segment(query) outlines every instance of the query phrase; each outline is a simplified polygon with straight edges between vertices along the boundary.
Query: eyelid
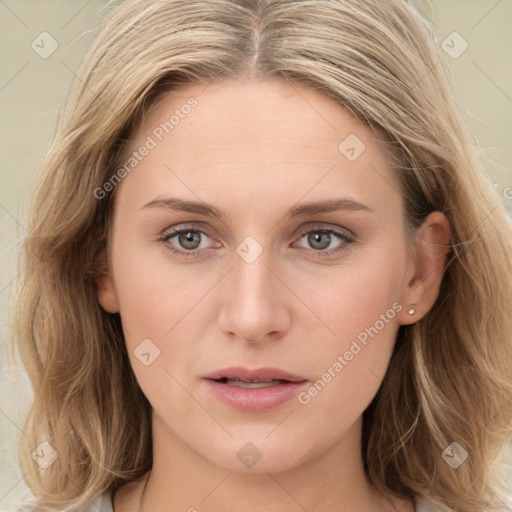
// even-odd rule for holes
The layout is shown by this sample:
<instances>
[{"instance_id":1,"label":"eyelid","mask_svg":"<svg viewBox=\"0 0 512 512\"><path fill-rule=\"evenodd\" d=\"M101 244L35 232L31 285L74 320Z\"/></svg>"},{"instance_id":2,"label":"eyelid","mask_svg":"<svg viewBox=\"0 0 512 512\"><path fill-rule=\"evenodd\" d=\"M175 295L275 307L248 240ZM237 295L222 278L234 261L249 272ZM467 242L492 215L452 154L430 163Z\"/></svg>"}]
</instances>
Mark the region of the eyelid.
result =
<instances>
[{"instance_id":1,"label":"eyelid","mask_svg":"<svg viewBox=\"0 0 512 512\"><path fill-rule=\"evenodd\" d=\"M302 231L298 240L299 241L306 235L312 232L325 232L335 236L340 240L340 244L336 247L332 249L318 250L307 248L310 255L320 259L324 258L327 259L332 256L339 256L350 248L356 241L355 237L344 231L351 231L338 227L334 228L332 227L328 227L325 225L310 227Z\"/></svg>"},{"instance_id":2,"label":"eyelid","mask_svg":"<svg viewBox=\"0 0 512 512\"><path fill-rule=\"evenodd\" d=\"M324 230L328 231L331 230L345 236L348 239L354 240L356 237L355 233L348 229L337 225L330 224L330 223L314 221L314 222L307 223L307 227L302 228L300 232L301 237L308 233L312 231L320 231Z\"/></svg>"},{"instance_id":3,"label":"eyelid","mask_svg":"<svg viewBox=\"0 0 512 512\"><path fill-rule=\"evenodd\" d=\"M355 235L348 229L338 226L334 226L324 222L316 222L308 223L308 227L303 227L296 243L309 233L317 231L323 231L332 234L341 240L341 246L333 249L323 250L307 249L311 252L321 257L327 257L333 254L340 253L348 248L348 246L356 241ZM158 242L167 243L172 238L177 235L187 231L194 231L205 235L210 239L215 240L205 228L189 223L175 225L165 229L158 238ZM176 249L172 247L167 248L172 252L185 257L195 257L200 255L209 248L197 249L189 251L182 249Z\"/></svg>"},{"instance_id":4,"label":"eyelid","mask_svg":"<svg viewBox=\"0 0 512 512\"><path fill-rule=\"evenodd\" d=\"M205 234L211 238L207 230L202 227L191 224L182 224L184 225L179 224L171 227L166 228L159 236L164 237L179 233L179 232L187 230L192 231L196 231Z\"/></svg>"},{"instance_id":5,"label":"eyelid","mask_svg":"<svg viewBox=\"0 0 512 512\"><path fill-rule=\"evenodd\" d=\"M184 224L180 225L173 226L164 230L159 236L159 240L165 241L183 232L190 231L197 232L202 234L215 241L215 238L211 236L207 229L190 224Z\"/></svg>"},{"instance_id":6,"label":"eyelid","mask_svg":"<svg viewBox=\"0 0 512 512\"><path fill-rule=\"evenodd\" d=\"M353 239L357 237L352 231L347 229L347 228L325 222L317 221L312 221L305 224L308 226L303 228L304 224L301 225L302 228L300 232L301 237L313 230L327 230L331 229L336 232L340 232L340 234L344 235L348 238ZM197 224L193 221L188 223L178 224L174 226L166 228L159 236L164 237L177 232L188 229L202 233L213 239L216 239L209 233L208 228L204 227L204 223L201 222Z\"/></svg>"}]
</instances>

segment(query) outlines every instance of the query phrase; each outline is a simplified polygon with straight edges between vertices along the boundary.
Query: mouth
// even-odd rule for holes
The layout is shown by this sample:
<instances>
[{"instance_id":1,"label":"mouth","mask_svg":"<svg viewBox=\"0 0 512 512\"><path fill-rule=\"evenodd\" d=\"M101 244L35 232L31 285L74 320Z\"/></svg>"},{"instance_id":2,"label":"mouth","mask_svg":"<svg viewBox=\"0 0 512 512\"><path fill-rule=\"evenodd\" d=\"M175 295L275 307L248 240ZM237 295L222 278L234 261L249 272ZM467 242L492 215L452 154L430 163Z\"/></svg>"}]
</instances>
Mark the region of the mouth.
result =
<instances>
[{"instance_id":1,"label":"mouth","mask_svg":"<svg viewBox=\"0 0 512 512\"><path fill-rule=\"evenodd\" d=\"M249 412L261 412L280 406L295 396L307 383L307 379L276 368L261 368L252 370L239 367L231 367L207 375L203 378L213 395L223 403L237 409Z\"/></svg>"},{"instance_id":2,"label":"mouth","mask_svg":"<svg viewBox=\"0 0 512 512\"><path fill-rule=\"evenodd\" d=\"M272 387L283 383L292 382L287 380L281 379L251 380L235 378L236 379L229 379L225 377L218 379L213 379L217 382L231 386L249 389L253 389L267 387Z\"/></svg>"},{"instance_id":3,"label":"mouth","mask_svg":"<svg viewBox=\"0 0 512 512\"><path fill-rule=\"evenodd\" d=\"M263 382L267 383L275 381L299 382L307 380L305 378L277 368L265 367L253 369L249 369L242 367L231 367L219 370L206 375L202 378L213 380L221 380L226 381Z\"/></svg>"}]
</instances>

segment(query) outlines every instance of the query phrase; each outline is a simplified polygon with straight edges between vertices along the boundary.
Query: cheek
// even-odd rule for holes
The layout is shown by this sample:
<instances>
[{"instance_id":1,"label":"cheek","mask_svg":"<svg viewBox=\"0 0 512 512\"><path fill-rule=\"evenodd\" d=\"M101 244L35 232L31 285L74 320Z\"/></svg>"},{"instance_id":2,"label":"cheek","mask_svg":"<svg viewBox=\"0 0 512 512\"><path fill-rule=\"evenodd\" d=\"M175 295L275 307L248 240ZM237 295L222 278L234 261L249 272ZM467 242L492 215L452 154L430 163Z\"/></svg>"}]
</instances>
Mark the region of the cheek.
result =
<instances>
[{"instance_id":1,"label":"cheek","mask_svg":"<svg viewBox=\"0 0 512 512\"><path fill-rule=\"evenodd\" d=\"M119 236L114 241L112 249L112 257L115 262L114 280L124 329L128 331L132 342L141 337L150 337L161 340L200 298L205 295L214 276L203 276L198 272L192 272L189 267L174 263L166 256L163 248L141 244L140 240L131 240L119 230Z\"/></svg>"},{"instance_id":2,"label":"cheek","mask_svg":"<svg viewBox=\"0 0 512 512\"><path fill-rule=\"evenodd\" d=\"M118 258L114 276L117 291L125 341L130 361L139 385L155 409L165 408L170 397L182 397L182 389L177 382L182 382L183 378L175 372L176 360L183 366L188 368L190 359L190 332L185 329L190 326L190 318L196 319L194 306L207 291L207 286L202 279L191 281L188 273L184 272L179 266L167 265L150 261L147 255L148 251L133 249L128 258ZM187 408L193 406L185 398L181 403L182 412L187 414Z\"/></svg>"},{"instance_id":3,"label":"cheek","mask_svg":"<svg viewBox=\"0 0 512 512\"><path fill-rule=\"evenodd\" d=\"M316 403L318 413L322 415L338 406L338 414L355 417L365 409L377 391L386 372L398 332L398 314L404 306L399 303L402 279L406 261L404 252L388 250L370 252L355 264L333 273L323 286L314 287L311 281L302 292L311 308L321 319L326 329L322 328L321 342L315 344L314 355L311 359L312 373L316 377L315 384L305 396L303 402Z\"/></svg>"},{"instance_id":4,"label":"cheek","mask_svg":"<svg viewBox=\"0 0 512 512\"><path fill-rule=\"evenodd\" d=\"M383 314L394 323L396 315L396 305L394 310L392 305L401 299L403 277L406 265L405 250L393 249L391 243L388 247L379 247L365 253L360 252L341 266L331 268L322 276L304 279L299 294L311 308L324 322L331 332L325 331L327 339L342 346L347 340L357 336L361 331L377 322Z\"/></svg>"},{"instance_id":5,"label":"cheek","mask_svg":"<svg viewBox=\"0 0 512 512\"><path fill-rule=\"evenodd\" d=\"M400 286L405 260L403 250L396 250L398 240L384 245L359 249L341 264L315 268L281 267L284 280L293 284L293 292L302 299L307 308L300 308L303 313L296 318L298 328L308 330L315 324L325 342L323 345L327 351L341 350L363 331L375 324L400 296ZM118 229L119 236L113 240L112 255L115 265L114 277L124 328L130 335L126 341L131 344L146 338L161 340L180 323L189 324L190 315L198 321L193 309L201 310L203 320L219 312L208 311L208 302L214 303L215 285L224 272L217 267L207 266L204 262L180 264L166 257L163 247L148 247L135 240L130 240L130 234ZM281 304L285 308L291 304Z\"/></svg>"},{"instance_id":6,"label":"cheek","mask_svg":"<svg viewBox=\"0 0 512 512\"><path fill-rule=\"evenodd\" d=\"M320 266L314 270L295 267L281 267L284 281L293 284L293 292L307 307L300 306L288 336L296 342L296 359L311 366L310 375L322 376L337 360L347 352L347 365L329 387L354 391L365 379L383 376L388 359L391 353L397 329L393 306L400 296L400 285L405 263L404 252L396 239L391 243L360 249L338 266ZM165 256L164 249L145 246L118 229L119 236L113 240L112 255L115 265L115 280L127 346L132 359L139 344L146 339L151 339L163 353L157 363L188 357L195 338L198 342L202 331L214 324L220 311L213 311L209 304L219 304L215 299L215 285L223 274L224 270L201 263L178 264ZM282 308L295 307L296 302L291 295L289 304L283 303ZM140 362L133 360L134 367L140 366ZM310 359L313 349L314 357Z\"/></svg>"},{"instance_id":7,"label":"cheek","mask_svg":"<svg viewBox=\"0 0 512 512\"><path fill-rule=\"evenodd\" d=\"M119 230L119 236L112 241L112 258L115 262L114 275L126 345L132 366L139 384L154 406L170 397L182 396L182 389L177 382L184 382L183 372L192 365L198 350L198 343L203 337L202 326L214 322L208 309L208 295L219 278L218 272L199 269L200 265L179 265L167 258L163 248L147 246L136 240L131 240ZM183 407L188 407L187 397L183 396Z\"/></svg>"}]
</instances>

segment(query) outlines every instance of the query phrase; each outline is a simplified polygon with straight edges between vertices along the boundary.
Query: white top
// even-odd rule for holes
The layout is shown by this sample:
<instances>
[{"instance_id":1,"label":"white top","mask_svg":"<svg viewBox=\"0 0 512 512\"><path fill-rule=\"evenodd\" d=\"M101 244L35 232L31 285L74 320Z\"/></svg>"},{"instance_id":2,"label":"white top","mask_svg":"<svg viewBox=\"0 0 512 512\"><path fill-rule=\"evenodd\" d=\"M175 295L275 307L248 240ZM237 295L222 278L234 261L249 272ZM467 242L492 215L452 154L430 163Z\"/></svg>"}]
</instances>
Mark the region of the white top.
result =
<instances>
[{"instance_id":1,"label":"white top","mask_svg":"<svg viewBox=\"0 0 512 512\"><path fill-rule=\"evenodd\" d=\"M81 510L80 512L113 512L113 506L109 491L92 500L91 505ZM416 512L449 512L451 510L441 505L437 505L430 501L422 497L418 497L414 499ZM19 508L2 511L3 512L37 512L37 508Z\"/></svg>"}]
</instances>

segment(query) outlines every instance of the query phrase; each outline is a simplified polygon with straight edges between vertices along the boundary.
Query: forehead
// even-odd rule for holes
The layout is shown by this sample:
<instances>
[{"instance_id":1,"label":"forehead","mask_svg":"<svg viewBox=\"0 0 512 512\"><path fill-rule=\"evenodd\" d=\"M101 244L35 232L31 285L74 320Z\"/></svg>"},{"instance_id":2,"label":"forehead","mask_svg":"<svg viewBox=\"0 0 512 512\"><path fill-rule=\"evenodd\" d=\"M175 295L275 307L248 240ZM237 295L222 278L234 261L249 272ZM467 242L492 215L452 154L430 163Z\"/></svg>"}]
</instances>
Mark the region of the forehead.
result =
<instances>
[{"instance_id":1,"label":"forehead","mask_svg":"<svg viewBox=\"0 0 512 512\"><path fill-rule=\"evenodd\" d=\"M232 197L248 205L274 198L273 191L288 192L289 198L298 201L304 195L309 200L319 199L334 189L374 202L389 201L389 194L399 190L397 178L391 169L383 144L369 128L361 123L345 108L326 96L305 86L274 80L261 82L239 82L231 81L186 85L165 95L151 110L129 143L127 156L150 142L151 148L124 182L132 182L132 187L155 194L162 188L178 187L188 194L226 200Z\"/></svg>"},{"instance_id":2,"label":"forehead","mask_svg":"<svg viewBox=\"0 0 512 512\"><path fill-rule=\"evenodd\" d=\"M180 140L185 128L193 126L196 131L195 135L201 143L201 147L193 145L187 149L194 155L196 149L203 149L208 143L215 150L231 149L241 145L256 151L262 146L262 157L267 149L275 150L298 146L303 156L308 155L321 161L331 158L337 160L339 156L338 139L344 135L357 134L366 144L375 145L372 149L379 150L375 135L368 127L363 125L345 108L326 96L310 88L297 84L290 84L282 80L247 82L226 81L207 84L190 84L168 93L153 107L139 130L139 134L151 133L167 123L168 132L161 134L164 138ZM229 137L221 138L228 133Z\"/></svg>"}]
</instances>

